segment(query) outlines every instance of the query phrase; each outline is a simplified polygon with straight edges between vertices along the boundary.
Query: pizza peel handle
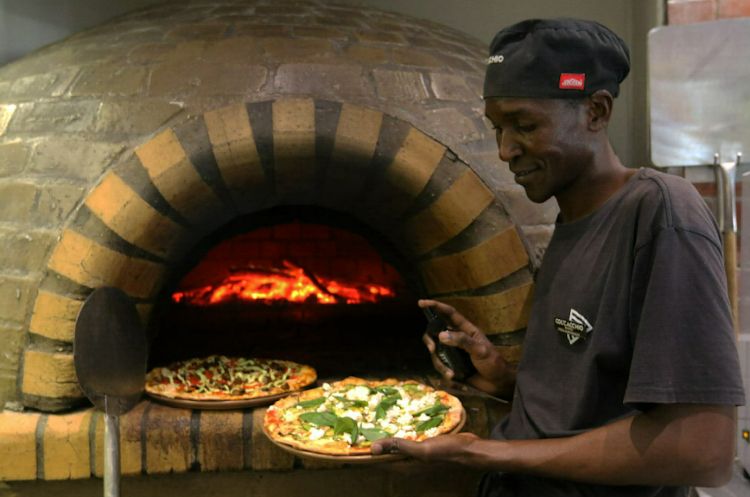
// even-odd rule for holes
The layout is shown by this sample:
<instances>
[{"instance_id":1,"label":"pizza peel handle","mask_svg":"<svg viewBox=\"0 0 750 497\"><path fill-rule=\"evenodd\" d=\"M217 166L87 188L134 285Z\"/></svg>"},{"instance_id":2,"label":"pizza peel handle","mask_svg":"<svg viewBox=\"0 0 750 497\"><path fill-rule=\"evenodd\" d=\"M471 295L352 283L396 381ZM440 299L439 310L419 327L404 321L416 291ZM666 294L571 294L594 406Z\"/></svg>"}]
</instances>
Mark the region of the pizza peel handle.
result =
<instances>
[{"instance_id":1,"label":"pizza peel handle","mask_svg":"<svg viewBox=\"0 0 750 497\"><path fill-rule=\"evenodd\" d=\"M120 490L119 416L128 412L138 403L144 388L147 359L147 339L134 303L125 293L115 287L105 287L96 290L88 297L77 317L74 340L74 364L81 389L97 408L104 412L105 428L104 471L104 497L119 497Z\"/></svg>"}]
</instances>

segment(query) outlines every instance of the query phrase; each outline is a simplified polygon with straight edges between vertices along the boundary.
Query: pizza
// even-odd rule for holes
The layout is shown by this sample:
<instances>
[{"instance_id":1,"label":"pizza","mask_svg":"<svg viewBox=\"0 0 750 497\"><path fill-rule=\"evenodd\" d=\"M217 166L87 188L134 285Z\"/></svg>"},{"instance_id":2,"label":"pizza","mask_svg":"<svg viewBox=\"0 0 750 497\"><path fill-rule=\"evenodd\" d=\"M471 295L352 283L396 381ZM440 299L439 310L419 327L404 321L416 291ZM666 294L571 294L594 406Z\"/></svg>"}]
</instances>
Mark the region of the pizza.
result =
<instances>
[{"instance_id":1,"label":"pizza","mask_svg":"<svg viewBox=\"0 0 750 497\"><path fill-rule=\"evenodd\" d=\"M230 358L218 355L213 355L206 358L175 362L166 367L156 367L146 375L146 393L175 399L220 401L241 400L281 394L301 389L315 382L317 378L316 372L312 367L289 361L253 358Z\"/></svg>"},{"instance_id":2,"label":"pizza","mask_svg":"<svg viewBox=\"0 0 750 497\"><path fill-rule=\"evenodd\" d=\"M381 438L394 437L420 441L451 431L461 423L463 411L460 401L455 397L414 381L400 382L394 379L371 382L358 378L351 377L332 384L325 383L320 387L282 398L267 409L264 419L264 431L273 441L309 452L337 455L369 455L372 442Z\"/></svg>"}]
</instances>

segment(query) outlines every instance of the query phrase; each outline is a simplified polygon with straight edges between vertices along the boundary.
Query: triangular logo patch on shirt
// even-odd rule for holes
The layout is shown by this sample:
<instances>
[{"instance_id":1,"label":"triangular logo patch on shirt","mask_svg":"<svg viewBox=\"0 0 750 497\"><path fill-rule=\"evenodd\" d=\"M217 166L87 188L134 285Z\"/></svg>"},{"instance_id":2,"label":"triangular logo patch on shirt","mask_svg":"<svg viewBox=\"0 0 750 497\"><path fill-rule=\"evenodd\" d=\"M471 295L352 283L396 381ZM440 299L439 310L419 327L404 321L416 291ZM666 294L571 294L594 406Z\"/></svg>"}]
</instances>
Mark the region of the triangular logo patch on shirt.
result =
<instances>
[{"instance_id":1,"label":"triangular logo patch on shirt","mask_svg":"<svg viewBox=\"0 0 750 497\"><path fill-rule=\"evenodd\" d=\"M566 334L568 340L571 345L580 339L586 340L587 334L593 330L592 326L584 316L574 309L571 308L568 319L558 318L554 319L555 328L560 332Z\"/></svg>"}]
</instances>

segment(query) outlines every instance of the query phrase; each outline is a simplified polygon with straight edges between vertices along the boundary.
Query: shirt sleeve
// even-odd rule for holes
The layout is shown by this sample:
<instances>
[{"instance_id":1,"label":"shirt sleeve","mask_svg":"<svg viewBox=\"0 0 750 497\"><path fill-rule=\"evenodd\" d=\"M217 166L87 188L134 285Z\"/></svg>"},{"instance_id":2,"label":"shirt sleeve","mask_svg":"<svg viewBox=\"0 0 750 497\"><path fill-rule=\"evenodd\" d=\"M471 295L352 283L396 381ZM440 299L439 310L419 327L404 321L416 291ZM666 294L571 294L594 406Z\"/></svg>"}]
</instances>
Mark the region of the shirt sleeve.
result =
<instances>
[{"instance_id":1,"label":"shirt sleeve","mask_svg":"<svg viewBox=\"0 0 750 497\"><path fill-rule=\"evenodd\" d=\"M744 392L727 289L722 250L717 241L701 233L673 227L667 227L659 231L653 239L636 251L631 289L631 335L633 342L633 355L628 383L624 399L625 404L636 409L643 410L653 404L676 403L699 403L733 405L745 405Z\"/></svg>"}]
</instances>

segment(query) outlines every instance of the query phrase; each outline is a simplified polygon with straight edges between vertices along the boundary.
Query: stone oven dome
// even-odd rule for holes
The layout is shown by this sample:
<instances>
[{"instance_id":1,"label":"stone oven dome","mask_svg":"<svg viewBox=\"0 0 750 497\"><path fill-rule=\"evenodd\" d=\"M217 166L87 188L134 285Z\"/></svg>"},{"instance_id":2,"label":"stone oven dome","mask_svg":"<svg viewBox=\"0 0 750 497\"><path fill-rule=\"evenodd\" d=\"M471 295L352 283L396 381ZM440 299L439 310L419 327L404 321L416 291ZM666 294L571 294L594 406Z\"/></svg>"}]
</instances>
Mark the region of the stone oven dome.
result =
<instances>
[{"instance_id":1,"label":"stone oven dome","mask_svg":"<svg viewBox=\"0 0 750 497\"><path fill-rule=\"evenodd\" d=\"M72 341L76 315L87 295L97 286L116 285L133 297L146 320L170 272L204 236L237 217L279 205L315 205L351 214L392 240L412 264L427 293L454 304L492 335L510 358L517 358L533 286L530 275L551 232L556 206L531 204L498 159L493 133L484 122L481 89L486 47L480 42L447 26L371 8L332 4L314 0L196 1L163 5L128 14L44 48L0 69L0 382L0 408L5 402L48 411L67 409L83 397L73 372Z\"/></svg>"}]
</instances>

